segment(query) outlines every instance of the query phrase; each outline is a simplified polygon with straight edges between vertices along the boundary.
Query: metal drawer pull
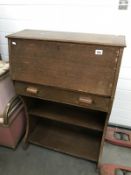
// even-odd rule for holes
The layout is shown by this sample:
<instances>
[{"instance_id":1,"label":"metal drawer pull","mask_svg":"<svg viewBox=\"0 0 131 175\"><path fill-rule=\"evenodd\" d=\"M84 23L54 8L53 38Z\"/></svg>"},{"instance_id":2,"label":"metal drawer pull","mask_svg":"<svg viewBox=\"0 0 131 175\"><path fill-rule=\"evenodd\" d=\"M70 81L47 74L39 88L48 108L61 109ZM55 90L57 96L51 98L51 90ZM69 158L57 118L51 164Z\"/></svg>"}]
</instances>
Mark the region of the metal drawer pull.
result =
<instances>
[{"instance_id":1,"label":"metal drawer pull","mask_svg":"<svg viewBox=\"0 0 131 175\"><path fill-rule=\"evenodd\" d=\"M93 102L93 100L89 97L80 97L79 100L80 102L91 105Z\"/></svg>"},{"instance_id":2,"label":"metal drawer pull","mask_svg":"<svg viewBox=\"0 0 131 175\"><path fill-rule=\"evenodd\" d=\"M32 94L36 95L38 93L38 89L34 87L27 87L26 92Z\"/></svg>"}]
</instances>

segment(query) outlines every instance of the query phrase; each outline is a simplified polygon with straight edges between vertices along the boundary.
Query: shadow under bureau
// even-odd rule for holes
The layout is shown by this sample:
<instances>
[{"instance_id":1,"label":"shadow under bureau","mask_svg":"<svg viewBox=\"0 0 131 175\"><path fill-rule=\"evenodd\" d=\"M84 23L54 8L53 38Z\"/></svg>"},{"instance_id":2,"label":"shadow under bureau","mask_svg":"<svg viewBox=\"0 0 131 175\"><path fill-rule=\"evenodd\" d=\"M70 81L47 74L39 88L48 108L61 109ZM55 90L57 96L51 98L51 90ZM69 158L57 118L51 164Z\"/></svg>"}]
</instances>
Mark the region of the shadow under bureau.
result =
<instances>
[{"instance_id":1,"label":"shadow under bureau","mask_svg":"<svg viewBox=\"0 0 131 175\"><path fill-rule=\"evenodd\" d=\"M26 105L27 113L27 125L25 139L25 143L31 143L51 149L100 163L100 161L106 129L112 106L119 72L123 49L125 46L125 40L124 36L101 35L97 34L72 33L30 30L24 30L8 36L9 46L10 68L11 77L12 77L17 94L21 95Z\"/></svg>"}]
</instances>

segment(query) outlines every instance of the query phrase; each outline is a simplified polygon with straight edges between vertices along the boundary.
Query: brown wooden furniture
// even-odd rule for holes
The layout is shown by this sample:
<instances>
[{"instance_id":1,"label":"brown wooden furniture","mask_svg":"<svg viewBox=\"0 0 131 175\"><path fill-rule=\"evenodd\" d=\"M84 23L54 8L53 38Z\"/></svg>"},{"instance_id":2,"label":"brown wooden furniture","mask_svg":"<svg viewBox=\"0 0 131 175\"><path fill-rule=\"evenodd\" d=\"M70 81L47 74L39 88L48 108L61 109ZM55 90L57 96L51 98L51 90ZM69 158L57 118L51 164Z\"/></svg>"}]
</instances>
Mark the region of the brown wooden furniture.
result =
<instances>
[{"instance_id":1,"label":"brown wooden furniture","mask_svg":"<svg viewBox=\"0 0 131 175\"><path fill-rule=\"evenodd\" d=\"M113 102L123 50L125 46L125 40L123 36L100 35L92 34L73 33L55 32L28 30L25 30L8 36L9 42L9 51L11 70L11 76L13 80L17 94L22 96L26 104L28 112L26 133L25 142L35 144L58 151L76 156L82 158L94 161L98 163L100 160L104 139L106 129Z\"/></svg>"}]
</instances>

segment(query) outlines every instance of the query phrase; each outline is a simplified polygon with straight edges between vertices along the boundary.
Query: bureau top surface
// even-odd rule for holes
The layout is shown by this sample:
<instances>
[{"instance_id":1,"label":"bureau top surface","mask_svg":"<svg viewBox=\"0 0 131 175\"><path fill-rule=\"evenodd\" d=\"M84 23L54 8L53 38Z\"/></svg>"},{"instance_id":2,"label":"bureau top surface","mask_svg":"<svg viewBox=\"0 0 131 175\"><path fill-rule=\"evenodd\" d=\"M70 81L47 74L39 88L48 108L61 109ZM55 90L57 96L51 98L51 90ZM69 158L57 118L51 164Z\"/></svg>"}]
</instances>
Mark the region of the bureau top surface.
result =
<instances>
[{"instance_id":1,"label":"bureau top surface","mask_svg":"<svg viewBox=\"0 0 131 175\"><path fill-rule=\"evenodd\" d=\"M94 34L81 33L65 32L49 31L35 30L24 30L7 36L9 38L14 38L29 39L42 40L53 41L68 42L79 43L94 44L103 45L116 46L125 47L126 45L125 41L125 37L124 36L116 35L112 35Z\"/></svg>"}]
</instances>

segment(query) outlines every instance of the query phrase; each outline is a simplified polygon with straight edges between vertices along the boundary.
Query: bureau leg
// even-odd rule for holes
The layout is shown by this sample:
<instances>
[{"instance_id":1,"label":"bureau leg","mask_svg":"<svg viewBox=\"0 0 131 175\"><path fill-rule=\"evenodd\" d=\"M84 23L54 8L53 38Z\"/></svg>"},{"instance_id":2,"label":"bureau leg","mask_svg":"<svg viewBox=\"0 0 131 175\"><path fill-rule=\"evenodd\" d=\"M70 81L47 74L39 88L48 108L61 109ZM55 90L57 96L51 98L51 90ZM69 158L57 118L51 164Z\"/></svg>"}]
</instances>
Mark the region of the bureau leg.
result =
<instances>
[{"instance_id":1,"label":"bureau leg","mask_svg":"<svg viewBox=\"0 0 131 175\"><path fill-rule=\"evenodd\" d=\"M29 145L28 141L29 135L29 126L27 122L25 137L24 135L23 145L23 149L26 150L27 149Z\"/></svg>"},{"instance_id":2,"label":"bureau leg","mask_svg":"<svg viewBox=\"0 0 131 175\"><path fill-rule=\"evenodd\" d=\"M24 150L28 149L29 145L29 144L24 142L22 147L23 147Z\"/></svg>"},{"instance_id":3,"label":"bureau leg","mask_svg":"<svg viewBox=\"0 0 131 175\"><path fill-rule=\"evenodd\" d=\"M99 169L100 171L100 168L97 163L96 168L96 173L99 174L100 173Z\"/></svg>"},{"instance_id":4,"label":"bureau leg","mask_svg":"<svg viewBox=\"0 0 131 175\"><path fill-rule=\"evenodd\" d=\"M25 151L27 149L29 145L28 141L29 135L29 118L27 108L25 102L22 97L20 97L24 105L25 114L26 122L26 130L25 135L23 141L23 145L22 146Z\"/></svg>"}]
</instances>

